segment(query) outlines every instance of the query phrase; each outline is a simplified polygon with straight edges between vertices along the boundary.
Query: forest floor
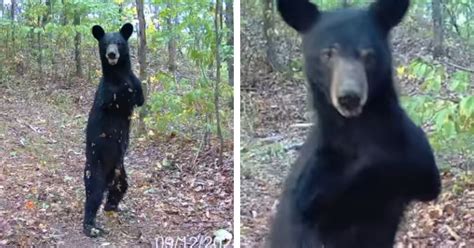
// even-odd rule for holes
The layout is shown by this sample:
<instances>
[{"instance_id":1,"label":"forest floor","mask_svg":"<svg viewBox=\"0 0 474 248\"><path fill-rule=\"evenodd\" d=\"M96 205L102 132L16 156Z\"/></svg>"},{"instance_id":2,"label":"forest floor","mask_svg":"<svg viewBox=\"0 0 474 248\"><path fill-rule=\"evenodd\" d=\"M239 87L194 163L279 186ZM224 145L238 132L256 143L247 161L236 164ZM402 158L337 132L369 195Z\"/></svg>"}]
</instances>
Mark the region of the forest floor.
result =
<instances>
[{"instance_id":1,"label":"forest floor","mask_svg":"<svg viewBox=\"0 0 474 248\"><path fill-rule=\"evenodd\" d=\"M241 123L241 247L262 247L267 237L285 179L298 153L294 148L302 144L309 130L306 125L293 125L309 122L311 113L307 107L307 93L304 76L298 74L288 77L271 71L256 51L251 48L244 54L242 65L244 73L242 77L241 88L242 105ZM464 157L438 154L438 166L449 169L442 169L443 190L438 200L429 204L419 203L411 204L400 227L395 248L425 247L448 248L474 247L474 171L465 168L473 168L474 162ZM394 38L394 47L397 63L406 64L413 58L429 57L429 40L419 38L403 31ZM468 53L459 54L463 49L454 48L450 59L460 65L471 67L474 55L470 58ZM294 43L286 44L287 40L279 40L279 56L290 57L300 56ZM416 94L419 90L419 85L411 82L400 82L402 91ZM250 39L256 39L254 34L249 34ZM245 60L247 53L249 61Z\"/></svg>"},{"instance_id":2,"label":"forest floor","mask_svg":"<svg viewBox=\"0 0 474 248\"><path fill-rule=\"evenodd\" d=\"M164 238L174 239L186 237L189 243L198 240L203 244L209 243L214 232L223 229L232 233L233 214L233 160L231 143L227 144L223 165L216 165L216 150L208 149L201 152L199 157L195 160L198 142L183 141L170 137L159 139L131 137L131 144L125 162L130 187L121 205L122 211L114 216L100 211L98 215L98 223L110 233L106 236L94 239L83 236L82 229L84 194L83 178L85 138L84 131L95 88L92 84L81 83L69 88L44 85L49 80L37 81L25 80L29 86L21 80L6 79L0 88L0 198L0 247L162 247Z\"/></svg>"}]
</instances>

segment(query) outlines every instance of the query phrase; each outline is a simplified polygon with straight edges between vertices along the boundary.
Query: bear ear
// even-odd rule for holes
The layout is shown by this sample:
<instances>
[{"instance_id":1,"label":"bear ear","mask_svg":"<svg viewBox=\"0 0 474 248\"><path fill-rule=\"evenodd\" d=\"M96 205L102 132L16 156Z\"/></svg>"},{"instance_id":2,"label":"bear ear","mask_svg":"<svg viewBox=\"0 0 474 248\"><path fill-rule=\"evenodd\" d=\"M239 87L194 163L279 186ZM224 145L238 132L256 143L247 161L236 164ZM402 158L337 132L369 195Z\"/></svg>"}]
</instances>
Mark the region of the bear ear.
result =
<instances>
[{"instance_id":1,"label":"bear ear","mask_svg":"<svg viewBox=\"0 0 474 248\"><path fill-rule=\"evenodd\" d=\"M320 14L320 13L316 5L312 4L309 0L278 0L277 5L279 11L284 21L290 26L299 32L303 33L310 29L312 25L316 22Z\"/></svg>"},{"instance_id":2,"label":"bear ear","mask_svg":"<svg viewBox=\"0 0 474 248\"><path fill-rule=\"evenodd\" d=\"M123 37L124 38L126 39L124 40L128 40L131 35L132 35L133 31L133 25L129 23L124 24L121 28L120 31L120 32Z\"/></svg>"},{"instance_id":3,"label":"bear ear","mask_svg":"<svg viewBox=\"0 0 474 248\"><path fill-rule=\"evenodd\" d=\"M400 23L407 11L409 6L410 2L409 0L378 0L371 4L369 10L374 14L377 21L386 31L390 31L393 27Z\"/></svg>"},{"instance_id":4,"label":"bear ear","mask_svg":"<svg viewBox=\"0 0 474 248\"><path fill-rule=\"evenodd\" d=\"M95 25L94 27L93 25L92 32L93 36L98 40L100 40L105 34L105 32L101 26L97 25Z\"/></svg>"}]
</instances>

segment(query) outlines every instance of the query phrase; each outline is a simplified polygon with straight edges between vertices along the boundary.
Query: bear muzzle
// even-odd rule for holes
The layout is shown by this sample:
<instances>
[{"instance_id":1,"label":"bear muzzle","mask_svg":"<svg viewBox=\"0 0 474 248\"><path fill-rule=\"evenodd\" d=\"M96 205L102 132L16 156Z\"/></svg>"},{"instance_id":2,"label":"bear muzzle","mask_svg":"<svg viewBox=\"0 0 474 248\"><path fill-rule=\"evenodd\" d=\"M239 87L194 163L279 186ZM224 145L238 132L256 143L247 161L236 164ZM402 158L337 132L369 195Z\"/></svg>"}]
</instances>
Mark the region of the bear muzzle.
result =
<instances>
[{"instance_id":1,"label":"bear muzzle","mask_svg":"<svg viewBox=\"0 0 474 248\"><path fill-rule=\"evenodd\" d=\"M118 46L115 44L111 44L107 46L106 55L107 60L110 65L116 65L120 56L120 54L118 50Z\"/></svg>"},{"instance_id":2,"label":"bear muzzle","mask_svg":"<svg viewBox=\"0 0 474 248\"><path fill-rule=\"evenodd\" d=\"M359 116L362 112L368 96L368 84L364 66L363 63L357 60L353 60L344 58L339 58L334 61L333 76L331 82L330 92L332 104L341 115L348 118Z\"/></svg>"}]
</instances>

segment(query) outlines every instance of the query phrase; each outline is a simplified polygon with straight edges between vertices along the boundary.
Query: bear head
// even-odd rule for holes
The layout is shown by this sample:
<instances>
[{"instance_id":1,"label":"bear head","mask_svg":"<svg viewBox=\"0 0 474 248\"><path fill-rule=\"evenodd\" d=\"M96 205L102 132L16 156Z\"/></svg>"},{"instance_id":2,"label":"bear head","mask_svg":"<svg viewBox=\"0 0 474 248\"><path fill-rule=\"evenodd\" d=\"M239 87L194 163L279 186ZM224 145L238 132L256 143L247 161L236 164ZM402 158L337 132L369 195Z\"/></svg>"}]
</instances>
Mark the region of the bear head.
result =
<instances>
[{"instance_id":1,"label":"bear head","mask_svg":"<svg viewBox=\"0 0 474 248\"><path fill-rule=\"evenodd\" d=\"M133 25L129 23L125 23L121 28L119 32L114 32L106 33L102 27L98 25L93 26L92 31L93 36L97 39L99 43L99 47L100 57L103 65L114 66L128 64L130 59L129 54L129 47L127 42L129 38L133 32Z\"/></svg>"},{"instance_id":2,"label":"bear head","mask_svg":"<svg viewBox=\"0 0 474 248\"><path fill-rule=\"evenodd\" d=\"M365 108L372 103L379 104L381 99L397 97L393 83L392 70L392 57L388 40L389 31L400 22L407 11L409 4L409 0L377 0L366 9L343 9L332 11L320 11L317 6L307 0L278 0L278 9L285 22L301 34L303 42L303 50L305 65L305 70L314 101L325 101L321 104L328 104L335 108L345 119L361 115Z\"/></svg>"}]
</instances>

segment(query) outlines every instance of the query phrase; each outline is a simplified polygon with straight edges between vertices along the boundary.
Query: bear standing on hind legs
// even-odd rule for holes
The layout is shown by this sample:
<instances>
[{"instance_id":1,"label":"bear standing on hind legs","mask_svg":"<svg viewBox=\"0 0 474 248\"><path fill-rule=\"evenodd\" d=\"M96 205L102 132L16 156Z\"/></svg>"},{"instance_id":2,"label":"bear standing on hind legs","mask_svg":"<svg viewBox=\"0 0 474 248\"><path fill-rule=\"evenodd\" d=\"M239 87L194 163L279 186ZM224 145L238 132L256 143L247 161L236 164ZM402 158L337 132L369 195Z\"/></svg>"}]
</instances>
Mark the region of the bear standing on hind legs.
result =
<instances>
[{"instance_id":1,"label":"bear standing on hind legs","mask_svg":"<svg viewBox=\"0 0 474 248\"><path fill-rule=\"evenodd\" d=\"M90 112L86 132L86 163L84 174L86 197L83 227L85 235L92 237L96 237L104 234L104 230L96 226L95 220L97 212L104 198L104 193L108 192L106 203L104 207L104 211L118 211L118 204L122 199L128 187L123 161L129 141L130 122L134 107L144 105L144 98L140 81L132 72L128 45L127 41L133 32L133 26L128 23L123 25L119 32L111 33L105 33L102 27L97 25L92 28L92 33L99 43L99 50L103 74L97 90L92 108Z\"/></svg>"},{"instance_id":2,"label":"bear standing on hind legs","mask_svg":"<svg viewBox=\"0 0 474 248\"><path fill-rule=\"evenodd\" d=\"M317 122L306 141L285 185L270 236L269 245L273 248L392 248L398 227L408 203L415 200L428 201L436 199L441 189L440 177L431 148L423 130L415 125L400 106L392 78L392 57L388 41L389 31L401 21L409 5L409 0L377 0L366 9L345 9L328 12L321 11L308 0L278 0L278 8L285 22L298 31L302 35L306 75L308 80L313 107L317 114Z\"/></svg>"}]
</instances>

